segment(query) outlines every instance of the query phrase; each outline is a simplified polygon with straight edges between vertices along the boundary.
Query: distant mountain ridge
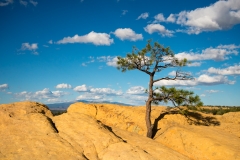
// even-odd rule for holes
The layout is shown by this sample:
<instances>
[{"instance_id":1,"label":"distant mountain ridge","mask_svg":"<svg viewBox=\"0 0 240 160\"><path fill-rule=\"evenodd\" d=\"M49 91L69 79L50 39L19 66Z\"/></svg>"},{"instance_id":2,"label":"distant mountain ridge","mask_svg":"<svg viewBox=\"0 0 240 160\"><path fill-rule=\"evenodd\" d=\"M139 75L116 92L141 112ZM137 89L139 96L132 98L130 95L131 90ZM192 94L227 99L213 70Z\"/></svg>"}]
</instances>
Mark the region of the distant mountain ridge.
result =
<instances>
[{"instance_id":1,"label":"distant mountain ridge","mask_svg":"<svg viewBox=\"0 0 240 160\"><path fill-rule=\"evenodd\" d=\"M126 106L134 106L132 105L118 102L102 101L92 101L82 100L78 100L80 101L68 102L60 103L46 104L49 108L51 110L66 110L70 105L78 102L89 103L99 103L114 104Z\"/></svg>"}]
</instances>

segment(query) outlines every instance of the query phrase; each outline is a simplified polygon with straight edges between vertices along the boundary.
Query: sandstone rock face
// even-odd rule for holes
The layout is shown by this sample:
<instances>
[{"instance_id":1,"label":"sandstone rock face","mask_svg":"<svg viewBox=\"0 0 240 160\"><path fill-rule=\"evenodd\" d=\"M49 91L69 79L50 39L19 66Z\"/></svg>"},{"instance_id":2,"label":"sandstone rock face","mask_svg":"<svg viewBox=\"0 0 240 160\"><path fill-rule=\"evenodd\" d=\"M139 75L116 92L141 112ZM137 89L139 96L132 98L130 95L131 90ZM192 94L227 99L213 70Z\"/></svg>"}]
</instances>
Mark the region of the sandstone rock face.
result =
<instances>
[{"instance_id":1,"label":"sandstone rock face","mask_svg":"<svg viewBox=\"0 0 240 160\"><path fill-rule=\"evenodd\" d=\"M54 124L50 118L52 115L48 108L42 104L33 102L20 102L16 103L7 105L0 105L0 159L6 160L29 159L64 159L62 158L71 159L85 159L81 152L77 151L69 142L63 139L58 135L57 130L54 126Z\"/></svg>"},{"instance_id":2,"label":"sandstone rock face","mask_svg":"<svg viewBox=\"0 0 240 160\"><path fill-rule=\"evenodd\" d=\"M195 160L214 159L240 159L239 149L240 147L239 125L240 113L229 113L222 116L213 116L197 113L191 113L188 118L175 112L168 112L165 107L153 107L152 116L152 123L154 123L154 140L145 137L146 132L145 123L145 107L129 107L107 104L93 104L75 103L69 107L67 113L57 116L53 116L46 105L34 102L19 102L17 103L0 105L0 159L6 160L21 159L57 159L73 159L108 160L152 160L163 159L172 160L197 159Z\"/></svg>"},{"instance_id":3,"label":"sandstone rock face","mask_svg":"<svg viewBox=\"0 0 240 160\"><path fill-rule=\"evenodd\" d=\"M163 107L152 107L152 123L154 123L155 134L154 139L155 141L176 151L192 159L196 159L200 160L205 159L213 160L216 159L240 159L240 155L239 151L240 145L240 112L234 113L228 113L221 116L216 116L195 112L190 113L188 117L176 113L167 112L167 108ZM123 132L119 132L116 128L141 135L146 135L145 118L145 107L121 107L117 105L103 104L91 104L75 103L68 108L68 112L76 112L86 114L98 120L111 127L115 128L114 132L119 135ZM90 112L95 114L87 114Z\"/></svg>"},{"instance_id":4,"label":"sandstone rock face","mask_svg":"<svg viewBox=\"0 0 240 160\"><path fill-rule=\"evenodd\" d=\"M86 114L92 114L91 109L84 114L79 112L71 112L53 117L47 107L42 104L34 102L21 102L17 103L5 105L0 105L0 134L1 138L0 143L0 159L3 160L22 159L26 160L31 159L57 159L55 160L64 159L79 160L83 159L98 160L126 160L130 159L143 160L148 160L161 159L161 157L171 157L168 159L189 159L189 158L169 148L157 143L150 139L137 135L125 131L123 138L115 133L111 127L107 126L97 119L93 118L94 114L91 116ZM118 130L120 135L121 130Z\"/></svg>"}]
</instances>

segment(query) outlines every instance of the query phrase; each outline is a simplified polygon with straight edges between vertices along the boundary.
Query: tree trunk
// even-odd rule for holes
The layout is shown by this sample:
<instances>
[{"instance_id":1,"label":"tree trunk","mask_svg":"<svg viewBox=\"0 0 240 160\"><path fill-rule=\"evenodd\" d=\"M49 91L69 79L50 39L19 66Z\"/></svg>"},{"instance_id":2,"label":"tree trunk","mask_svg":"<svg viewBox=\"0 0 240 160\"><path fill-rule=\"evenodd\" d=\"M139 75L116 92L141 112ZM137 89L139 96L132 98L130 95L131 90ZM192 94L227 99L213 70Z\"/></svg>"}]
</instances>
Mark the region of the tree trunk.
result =
<instances>
[{"instance_id":1,"label":"tree trunk","mask_svg":"<svg viewBox=\"0 0 240 160\"><path fill-rule=\"evenodd\" d=\"M151 101L149 98L148 101L146 103L146 113L145 118L147 129L147 136L148 138L152 138L152 131L151 116Z\"/></svg>"},{"instance_id":2,"label":"tree trunk","mask_svg":"<svg viewBox=\"0 0 240 160\"><path fill-rule=\"evenodd\" d=\"M149 89L149 95L148 99L146 103L146 113L145 118L147 129L147 136L148 138L152 138L153 130L152 132L153 127L151 121L151 105L153 98L153 88L152 90L153 84L153 75L154 77L153 73L151 76L150 74Z\"/></svg>"}]
</instances>

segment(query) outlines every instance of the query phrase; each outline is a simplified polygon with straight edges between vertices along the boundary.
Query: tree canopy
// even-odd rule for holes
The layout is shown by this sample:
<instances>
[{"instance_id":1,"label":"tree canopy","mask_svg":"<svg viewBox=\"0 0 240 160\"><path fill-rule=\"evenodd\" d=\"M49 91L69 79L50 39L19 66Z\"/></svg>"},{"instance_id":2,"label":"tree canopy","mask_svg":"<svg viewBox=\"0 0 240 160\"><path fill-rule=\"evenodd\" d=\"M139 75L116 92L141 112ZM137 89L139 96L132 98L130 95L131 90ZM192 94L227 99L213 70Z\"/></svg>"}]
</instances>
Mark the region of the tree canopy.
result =
<instances>
[{"instance_id":1,"label":"tree canopy","mask_svg":"<svg viewBox=\"0 0 240 160\"><path fill-rule=\"evenodd\" d=\"M147 133L147 137L152 138L152 130L153 126L151 122L151 104L153 103L157 104L160 102L172 102L175 107L182 105L194 105L199 106L203 105L198 95L194 96L193 92L181 89L177 89L173 87L168 88L164 86L154 86L154 82L155 83L162 80L189 80L193 79L192 74L182 71L181 68L185 66L189 63L185 58L180 60L176 58L173 52L169 47L165 47L157 42L152 45L150 40L148 40L147 44L144 48L140 50L134 46L131 53L129 53L124 57L117 57L118 59L117 64L117 68L123 72L136 69L149 75L149 79L148 88L146 91L148 94L148 99L146 102L146 114L145 119L148 132ZM162 71L168 68L177 68L175 72L175 76L171 77L167 76L155 79L154 78L155 74Z\"/></svg>"}]
</instances>

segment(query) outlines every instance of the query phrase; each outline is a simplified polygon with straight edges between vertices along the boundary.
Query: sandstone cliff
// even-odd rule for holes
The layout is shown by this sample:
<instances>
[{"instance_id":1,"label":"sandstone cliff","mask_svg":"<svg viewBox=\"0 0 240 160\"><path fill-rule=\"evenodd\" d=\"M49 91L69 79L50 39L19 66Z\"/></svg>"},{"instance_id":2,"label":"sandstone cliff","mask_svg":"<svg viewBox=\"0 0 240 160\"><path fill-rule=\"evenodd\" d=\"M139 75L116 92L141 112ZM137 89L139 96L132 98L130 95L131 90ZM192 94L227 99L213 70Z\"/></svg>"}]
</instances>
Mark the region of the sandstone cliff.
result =
<instances>
[{"instance_id":1,"label":"sandstone cliff","mask_svg":"<svg viewBox=\"0 0 240 160\"><path fill-rule=\"evenodd\" d=\"M0 105L0 159L61 159L85 159L96 160L100 159L107 160L119 159L124 160L135 159L139 160L170 159L240 159L239 149L240 147L240 113L229 113L222 116L211 116L198 113L193 113L188 117L167 111L165 107L153 107L152 118L154 125L155 136L153 140L145 137L146 132L144 119L145 111L145 107L129 107L107 104L93 104L75 103L69 107L67 113L57 116L52 115L47 106L34 102L19 102L17 103Z\"/></svg>"}]
</instances>

